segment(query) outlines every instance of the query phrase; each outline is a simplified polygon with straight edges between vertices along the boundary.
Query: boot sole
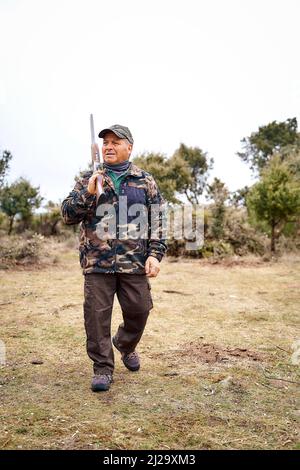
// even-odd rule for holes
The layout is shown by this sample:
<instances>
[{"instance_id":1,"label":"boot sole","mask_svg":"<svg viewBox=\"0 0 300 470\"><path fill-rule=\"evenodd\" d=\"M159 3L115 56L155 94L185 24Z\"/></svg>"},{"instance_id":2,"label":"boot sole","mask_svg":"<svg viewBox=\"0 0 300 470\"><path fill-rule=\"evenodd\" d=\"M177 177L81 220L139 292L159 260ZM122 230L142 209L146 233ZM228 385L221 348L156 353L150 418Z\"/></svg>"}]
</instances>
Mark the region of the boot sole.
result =
<instances>
[{"instance_id":1,"label":"boot sole","mask_svg":"<svg viewBox=\"0 0 300 470\"><path fill-rule=\"evenodd\" d=\"M110 387L102 387L100 388L101 387L94 388L96 387L92 387L91 390L94 392L108 391Z\"/></svg>"}]
</instances>

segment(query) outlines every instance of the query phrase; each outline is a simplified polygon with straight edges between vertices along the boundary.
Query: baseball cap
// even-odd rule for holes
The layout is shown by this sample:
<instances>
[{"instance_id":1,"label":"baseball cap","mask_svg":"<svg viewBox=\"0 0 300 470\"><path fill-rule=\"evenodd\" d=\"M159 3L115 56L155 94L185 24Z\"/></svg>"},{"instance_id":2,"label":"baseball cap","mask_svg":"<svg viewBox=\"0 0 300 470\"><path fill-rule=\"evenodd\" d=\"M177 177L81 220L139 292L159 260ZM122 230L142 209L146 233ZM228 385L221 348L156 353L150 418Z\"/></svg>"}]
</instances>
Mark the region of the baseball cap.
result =
<instances>
[{"instance_id":1,"label":"baseball cap","mask_svg":"<svg viewBox=\"0 0 300 470\"><path fill-rule=\"evenodd\" d=\"M111 126L100 131L99 135L98 133L99 138L104 138L105 134L108 132L112 132L118 137L122 139L126 139L131 143L129 144L133 144L134 142L132 135L128 127L117 124Z\"/></svg>"}]
</instances>

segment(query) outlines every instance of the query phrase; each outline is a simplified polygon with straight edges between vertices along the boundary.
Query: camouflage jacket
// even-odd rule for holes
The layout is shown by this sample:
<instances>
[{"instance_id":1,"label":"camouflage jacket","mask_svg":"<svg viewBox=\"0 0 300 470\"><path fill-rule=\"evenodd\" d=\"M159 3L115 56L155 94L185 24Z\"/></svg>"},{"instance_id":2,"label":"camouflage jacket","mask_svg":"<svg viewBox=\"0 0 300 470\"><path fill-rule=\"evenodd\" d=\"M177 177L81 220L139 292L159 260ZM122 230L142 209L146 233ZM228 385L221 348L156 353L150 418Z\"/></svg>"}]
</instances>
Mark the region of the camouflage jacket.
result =
<instances>
[{"instance_id":1,"label":"camouflage jacket","mask_svg":"<svg viewBox=\"0 0 300 470\"><path fill-rule=\"evenodd\" d=\"M96 203L96 196L89 193L87 187L92 171L85 172L63 203L61 208L64 221L68 225L80 223L80 242L79 246L80 262L84 274L93 273L122 273L145 274L145 262L148 256L155 256L160 262L166 251L166 244L161 227L164 211L164 202L153 177L145 171L132 164L120 186L119 194L116 194L113 183L105 168L100 170L103 176L103 192ZM126 210L124 213L124 203L126 203ZM143 221L147 221L146 227ZM153 229L155 224L155 234ZM142 217L136 216L142 214Z\"/></svg>"}]
</instances>

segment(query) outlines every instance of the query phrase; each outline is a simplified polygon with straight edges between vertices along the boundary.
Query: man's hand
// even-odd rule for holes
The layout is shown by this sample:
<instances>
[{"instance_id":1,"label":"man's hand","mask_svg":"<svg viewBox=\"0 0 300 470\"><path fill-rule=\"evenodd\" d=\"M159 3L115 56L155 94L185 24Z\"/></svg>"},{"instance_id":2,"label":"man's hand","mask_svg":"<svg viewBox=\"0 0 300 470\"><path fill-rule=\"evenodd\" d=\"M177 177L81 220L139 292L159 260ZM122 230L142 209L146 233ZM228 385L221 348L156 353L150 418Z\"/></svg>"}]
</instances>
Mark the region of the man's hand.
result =
<instances>
[{"instance_id":1,"label":"man's hand","mask_svg":"<svg viewBox=\"0 0 300 470\"><path fill-rule=\"evenodd\" d=\"M94 172L92 176L91 176L89 180L87 189L89 193L94 195L97 194L97 178L100 176L102 179L102 173L99 171L95 171L97 172Z\"/></svg>"},{"instance_id":2,"label":"man's hand","mask_svg":"<svg viewBox=\"0 0 300 470\"><path fill-rule=\"evenodd\" d=\"M146 277L156 277L158 274L160 270L160 264L157 258L153 257L154 256L149 256L146 261L145 266Z\"/></svg>"}]
</instances>

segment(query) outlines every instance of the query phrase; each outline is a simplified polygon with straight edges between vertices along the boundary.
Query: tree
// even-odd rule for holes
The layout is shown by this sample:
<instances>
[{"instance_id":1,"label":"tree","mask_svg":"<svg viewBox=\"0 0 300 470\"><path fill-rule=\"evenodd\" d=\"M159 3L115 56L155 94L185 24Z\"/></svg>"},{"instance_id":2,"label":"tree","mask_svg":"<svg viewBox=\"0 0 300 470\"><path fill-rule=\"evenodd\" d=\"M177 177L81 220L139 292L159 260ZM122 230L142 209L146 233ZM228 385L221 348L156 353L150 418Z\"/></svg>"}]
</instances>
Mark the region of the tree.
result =
<instances>
[{"instance_id":1,"label":"tree","mask_svg":"<svg viewBox=\"0 0 300 470\"><path fill-rule=\"evenodd\" d=\"M295 175L291 170L289 163L281 159L279 155L275 155L272 159L267 167L262 171L261 180L252 187L249 192L247 198L247 206L250 213L253 212L259 221L265 222L270 227L271 233L271 251L275 253L275 242L287 222L294 221L300 214L300 192L299 175Z\"/></svg>"},{"instance_id":2,"label":"tree","mask_svg":"<svg viewBox=\"0 0 300 470\"><path fill-rule=\"evenodd\" d=\"M175 152L170 161L170 165L181 160L184 164L185 171L186 175L184 181L182 181L182 186L177 189L179 193L185 194L185 195L190 203L197 204L200 202L200 197L205 187L209 171L212 167L213 163L213 159L208 160L207 154L197 147L189 147L182 143L181 143L179 147Z\"/></svg>"},{"instance_id":3,"label":"tree","mask_svg":"<svg viewBox=\"0 0 300 470\"><path fill-rule=\"evenodd\" d=\"M61 213L61 204L48 201L43 207L44 211L40 211L38 214L33 214L29 221L30 225L29 226L31 230L40 234L47 237L51 236L55 236L60 234L60 230L59 225L63 221ZM18 225L17 232L21 231L24 227L23 223ZM75 231L73 230L74 226L66 226L66 230Z\"/></svg>"},{"instance_id":4,"label":"tree","mask_svg":"<svg viewBox=\"0 0 300 470\"><path fill-rule=\"evenodd\" d=\"M180 194L184 193L186 187L192 184L192 179L191 172L184 159L180 155L175 153L168 161L168 174L169 178L173 183L176 192ZM177 199L176 202L180 202Z\"/></svg>"},{"instance_id":5,"label":"tree","mask_svg":"<svg viewBox=\"0 0 300 470\"><path fill-rule=\"evenodd\" d=\"M176 185L176 179L173 174L170 165L169 161L166 156L160 153L144 153L139 155L133 159L133 163L144 170L150 173L154 178L158 185L163 197L168 201L173 203L177 202L175 195Z\"/></svg>"},{"instance_id":6,"label":"tree","mask_svg":"<svg viewBox=\"0 0 300 470\"><path fill-rule=\"evenodd\" d=\"M39 188L32 187L29 181L23 178L21 178L9 186L7 184L1 192L0 203L0 208L9 218L9 227L8 234L10 235L12 231L14 221L17 214L20 215L23 221L28 222L32 214L33 209L40 207L42 198L39 194Z\"/></svg>"},{"instance_id":7,"label":"tree","mask_svg":"<svg viewBox=\"0 0 300 470\"><path fill-rule=\"evenodd\" d=\"M215 239L219 240L223 237L224 233L224 229L225 215L226 210L225 203L229 196L229 192L225 184L219 178L215 178L212 184L208 186L207 194L208 199L213 200L212 211L212 218L211 231L212 235Z\"/></svg>"},{"instance_id":8,"label":"tree","mask_svg":"<svg viewBox=\"0 0 300 470\"><path fill-rule=\"evenodd\" d=\"M279 154L280 159L285 161L289 168L289 169L294 176L300 180L300 145L298 148L295 146L289 146L284 148L281 152L282 155L283 153L283 157Z\"/></svg>"},{"instance_id":9,"label":"tree","mask_svg":"<svg viewBox=\"0 0 300 470\"><path fill-rule=\"evenodd\" d=\"M236 191L232 193L231 202L235 207L246 207L246 199L249 191L249 187L248 186L244 186L244 187L239 189Z\"/></svg>"},{"instance_id":10,"label":"tree","mask_svg":"<svg viewBox=\"0 0 300 470\"><path fill-rule=\"evenodd\" d=\"M243 138L241 141L243 149L243 152L238 152L238 156L244 161L249 164L252 171L260 173L270 160L274 152L280 152L282 158L284 158L284 154L282 151L285 147L296 146L300 149L300 139L297 130L297 118L292 118L282 122L274 121L264 126L259 127L257 132L252 133L250 137Z\"/></svg>"},{"instance_id":11,"label":"tree","mask_svg":"<svg viewBox=\"0 0 300 470\"><path fill-rule=\"evenodd\" d=\"M44 214L40 214L41 228L42 234L47 236L51 235L51 236L59 234L58 233L58 225L60 221L62 221L61 211L60 204L55 203L49 200L45 207L45 209L48 211Z\"/></svg>"},{"instance_id":12,"label":"tree","mask_svg":"<svg viewBox=\"0 0 300 470\"><path fill-rule=\"evenodd\" d=\"M3 186L5 177L7 172L9 168L9 163L12 158L12 155L8 150L4 150L0 159L0 190Z\"/></svg>"}]
</instances>

